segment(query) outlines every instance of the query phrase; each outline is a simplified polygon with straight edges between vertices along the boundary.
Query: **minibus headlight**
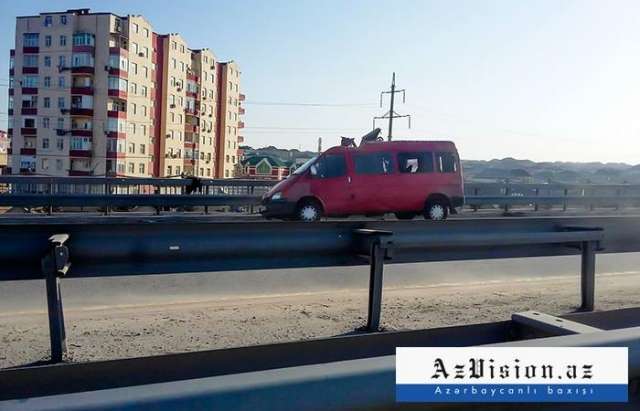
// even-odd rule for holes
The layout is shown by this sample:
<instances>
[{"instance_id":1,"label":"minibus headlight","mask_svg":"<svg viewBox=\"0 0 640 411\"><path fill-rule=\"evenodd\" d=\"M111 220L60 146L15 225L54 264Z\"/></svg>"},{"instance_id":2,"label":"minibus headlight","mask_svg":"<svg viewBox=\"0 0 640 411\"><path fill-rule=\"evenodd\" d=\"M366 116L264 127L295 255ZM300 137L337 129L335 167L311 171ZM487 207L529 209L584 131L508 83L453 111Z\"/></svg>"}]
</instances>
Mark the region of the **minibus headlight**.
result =
<instances>
[{"instance_id":1,"label":"minibus headlight","mask_svg":"<svg viewBox=\"0 0 640 411\"><path fill-rule=\"evenodd\" d=\"M276 192L278 193L273 194L271 198L271 200L278 200L282 198L282 193L280 192Z\"/></svg>"}]
</instances>

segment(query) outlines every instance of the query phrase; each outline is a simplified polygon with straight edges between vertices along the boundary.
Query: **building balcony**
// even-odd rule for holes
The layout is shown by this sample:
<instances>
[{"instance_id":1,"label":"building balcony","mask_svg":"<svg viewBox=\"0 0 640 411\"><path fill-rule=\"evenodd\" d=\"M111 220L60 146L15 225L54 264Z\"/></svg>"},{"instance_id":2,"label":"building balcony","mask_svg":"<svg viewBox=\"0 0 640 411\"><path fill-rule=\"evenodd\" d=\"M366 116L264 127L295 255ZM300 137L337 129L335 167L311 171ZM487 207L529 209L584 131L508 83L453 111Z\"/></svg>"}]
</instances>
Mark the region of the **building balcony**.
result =
<instances>
[{"instance_id":1,"label":"building balcony","mask_svg":"<svg viewBox=\"0 0 640 411\"><path fill-rule=\"evenodd\" d=\"M34 127L25 127L21 128L21 134L24 136L33 136L37 135L37 129Z\"/></svg>"},{"instance_id":2,"label":"building balcony","mask_svg":"<svg viewBox=\"0 0 640 411\"><path fill-rule=\"evenodd\" d=\"M74 74L94 74L95 72L95 67L91 66L75 66L71 68L71 73Z\"/></svg>"},{"instance_id":3,"label":"building balcony","mask_svg":"<svg viewBox=\"0 0 640 411\"><path fill-rule=\"evenodd\" d=\"M116 97L120 99L127 99L128 95L128 92L125 90L113 89L109 89L108 91L108 95L111 97Z\"/></svg>"},{"instance_id":4,"label":"building balcony","mask_svg":"<svg viewBox=\"0 0 640 411\"><path fill-rule=\"evenodd\" d=\"M128 72L122 69L116 67L106 66L105 65L105 70L107 70L108 74L112 76L116 76L120 78L127 79L128 77Z\"/></svg>"},{"instance_id":5,"label":"building balcony","mask_svg":"<svg viewBox=\"0 0 640 411\"><path fill-rule=\"evenodd\" d=\"M84 86L82 87L72 87L71 90L71 94L82 95L93 95L94 93L94 88L90 86Z\"/></svg>"},{"instance_id":6,"label":"building balcony","mask_svg":"<svg viewBox=\"0 0 640 411\"><path fill-rule=\"evenodd\" d=\"M199 93L190 91L186 91L186 96L189 97L196 99L199 97Z\"/></svg>"},{"instance_id":7,"label":"building balcony","mask_svg":"<svg viewBox=\"0 0 640 411\"><path fill-rule=\"evenodd\" d=\"M22 108L21 109L21 114L24 115L37 115L37 108L33 107L24 107Z\"/></svg>"},{"instance_id":8,"label":"building balcony","mask_svg":"<svg viewBox=\"0 0 640 411\"><path fill-rule=\"evenodd\" d=\"M109 110L107 113L107 114L109 118L126 119L127 117L127 112L125 111L113 110Z\"/></svg>"},{"instance_id":9,"label":"building balcony","mask_svg":"<svg viewBox=\"0 0 640 411\"><path fill-rule=\"evenodd\" d=\"M93 135L93 130L91 129L74 129L70 130L70 132L73 137L92 137Z\"/></svg>"},{"instance_id":10,"label":"building balcony","mask_svg":"<svg viewBox=\"0 0 640 411\"><path fill-rule=\"evenodd\" d=\"M187 80L189 80L193 81L197 83L198 81L198 76L193 72L187 72Z\"/></svg>"},{"instance_id":11,"label":"building balcony","mask_svg":"<svg viewBox=\"0 0 640 411\"><path fill-rule=\"evenodd\" d=\"M119 152L107 151L106 156L107 159L122 159L126 158L126 153Z\"/></svg>"},{"instance_id":12,"label":"building balcony","mask_svg":"<svg viewBox=\"0 0 640 411\"><path fill-rule=\"evenodd\" d=\"M38 93L38 88L36 87L22 87L22 94L25 95L37 95Z\"/></svg>"},{"instance_id":13,"label":"building balcony","mask_svg":"<svg viewBox=\"0 0 640 411\"><path fill-rule=\"evenodd\" d=\"M8 128L7 131L8 136L11 136L9 137L13 136L13 128ZM13 114L8 114L11 115Z\"/></svg>"},{"instance_id":14,"label":"building balcony","mask_svg":"<svg viewBox=\"0 0 640 411\"><path fill-rule=\"evenodd\" d=\"M238 111L240 115L244 115L245 113L245 108L241 107L238 107Z\"/></svg>"},{"instance_id":15,"label":"building balcony","mask_svg":"<svg viewBox=\"0 0 640 411\"><path fill-rule=\"evenodd\" d=\"M69 156L71 157L84 158L88 158L92 156L92 154L91 149L82 149L74 150L72 148L69 152Z\"/></svg>"},{"instance_id":16,"label":"building balcony","mask_svg":"<svg viewBox=\"0 0 640 411\"><path fill-rule=\"evenodd\" d=\"M244 141L244 136L240 136L240 135L237 137L238 143L244 143L245 139Z\"/></svg>"},{"instance_id":17,"label":"building balcony","mask_svg":"<svg viewBox=\"0 0 640 411\"><path fill-rule=\"evenodd\" d=\"M243 129L245 126L244 122L240 121L238 123L238 127L239 129Z\"/></svg>"},{"instance_id":18,"label":"building balcony","mask_svg":"<svg viewBox=\"0 0 640 411\"><path fill-rule=\"evenodd\" d=\"M92 171L90 170L69 170L69 176L88 176L92 175Z\"/></svg>"},{"instance_id":19,"label":"building balcony","mask_svg":"<svg viewBox=\"0 0 640 411\"><path fill-rule=\"evenodd\" d=\"M23 47L23 54L35 54L39 53L39 47Z\"/></svg>"},{"instance_id":20,"label":"building balcony","mask_svg":"<svg viewBox=\"0 0 640 411\"><path fill-rule=\"evenodd\" d=\"M14 114L14 110L12 109L8 109L8 116L13 116Z\"/></svg>"},{"instance_id":21,"label":"building balcony","mask_svg":"<svg viewBox=\"0 0 640 411\"><path fill-rule=\"evenodd\" d=\"M11 77L15 75L15 70L16 69L12 68L10 69L9 70L9 76Z\"/></svg>"},{"instance_id":22,"label":"building balcony","mask_svg":"<svg viewBox=\"0 0 640 411\"><path fill-rule=\"evenodd\" d=\"M7 153L8 155L12 155L12 150L13 152L12 148L7 148Z\"/></svg>"},{"instance_id":23,"label":"building balcony","mask_svg":"<svg viewBox=\"0 0 640 411\"><path fill-rule=\"evenodd\" d=\"M185 108L185 113L188 115L196 116L199 115L199 110L197 109Z\"/></svg>"},{"instance_id":24,"label":"building balcony","mask_svg":"<svg viewBox=\"0 0 640 411\"><path fill-rule=\"evenodd\" d=\"M198 126L196 125L189 124L185 124L185 132L190 133L197 133L198 131Z\"/></svg>"},{"instance_id":25,"label":"building balcony","mask_svg":"<svg viewBox=\"0 0 640 411\"><path fill-rule=\"evenodd\" d=\"M246 97L244 94L239 94L239 100L241 101L245 101Z\"/></svg>"},{"instance_id":26,"label":"building balcony","mask_svg":"<svg viewBox=\"0 0 640 411\"><path fill-rule=\"evenodd\" d=\"M23 155L31 155L35 156L36 154L36 148L21 148L20 150L20 154Z\"/></svg>"},{"instance_id":27,"label":"building balcony","mask_svg":"<svg viewBox=\"0 0 640 411\"><path fill-rule=\"evenodd\" d=\"M73 45L72 48L72 52L77 53L89 53L94 54L95 50L95 47L90 45Z\"/></svg>"},{"instance_id":28,"label":"building balcony","mask_svg":"<svg viewBox=\"0 0 640 411\"><path fill-rule=\"evenodd\" d=\"M8 90L9 96L13 96L14 94L14 90L13 88L9 88Z\"/></svg>"},{"instance_id":29,"label":"building balcony","mask_svg":"<svg viewBox=\"0 0 640 411\"><path fill-rule=\"evenodd\" d=\"M124 132L111 131L107 131L105 135L109 138L120 139L125 139L126 137L126 133Z\"/></svg>"},{"instance_id":30,"label":"building balcony","mask_svg":"<svg viewBox=\"0 0 640 411\"><path fill-rule=\"evenodd\" d=\"M109 54L112 55L117 55L121 56L126 57L128 58L129 54L129 52L127 48L121 47L110 47L109 50Z\"/></svg>"},{"instance_id":31,"label":"building balcony","mask_svg":"<svg viewBox=\"0 0 640 411\"><path fill-rule=\"evenodd\" d=\"M72 107L70 110L70 114L74 116L83 116L92 117L94 112L93 108Z\"/></svg>"},{"instance_id":32,"label":"building balcony","mask_svg":"<svg viewBox=\"0 0 640 411\"><path fill-rule=\"evenodd\" d=\"M38 67L23 67L22 69L22 73L25 74L38 74L39 70Z\"/></svg>"}]
</instances>

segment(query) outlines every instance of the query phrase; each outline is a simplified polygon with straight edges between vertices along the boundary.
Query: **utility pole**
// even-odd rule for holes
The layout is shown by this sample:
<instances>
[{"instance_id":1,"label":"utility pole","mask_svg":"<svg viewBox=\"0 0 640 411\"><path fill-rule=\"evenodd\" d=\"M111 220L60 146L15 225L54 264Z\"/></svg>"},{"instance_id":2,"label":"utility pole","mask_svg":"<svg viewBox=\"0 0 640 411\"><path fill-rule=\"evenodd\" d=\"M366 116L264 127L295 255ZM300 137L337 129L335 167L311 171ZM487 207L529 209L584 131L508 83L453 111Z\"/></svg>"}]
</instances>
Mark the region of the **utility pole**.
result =
<instances>
[{"instance_id":1,"label":"utility pole","mask_svg":"<svg viewBox=\"0 0 640 411\"><path fill-rule=\"evenodd\" d=\"M411 115L401 115L394 111L395 93L403 93L403 103L405 103L405 89L396 90L395 81L395 72L393 72L391 87L391 91L385 91L381 92L380 97L380 105L381 109L382 107L383 94L390 94L390 108L388 112L381 116L377 116L373 118L373 129L375 129L375 121L378 119L389 119L388 132L388 141L392 141L393 131L393 119L407 117L408 119L409 128L411 128Z\"/></svg>"}]
</instances>

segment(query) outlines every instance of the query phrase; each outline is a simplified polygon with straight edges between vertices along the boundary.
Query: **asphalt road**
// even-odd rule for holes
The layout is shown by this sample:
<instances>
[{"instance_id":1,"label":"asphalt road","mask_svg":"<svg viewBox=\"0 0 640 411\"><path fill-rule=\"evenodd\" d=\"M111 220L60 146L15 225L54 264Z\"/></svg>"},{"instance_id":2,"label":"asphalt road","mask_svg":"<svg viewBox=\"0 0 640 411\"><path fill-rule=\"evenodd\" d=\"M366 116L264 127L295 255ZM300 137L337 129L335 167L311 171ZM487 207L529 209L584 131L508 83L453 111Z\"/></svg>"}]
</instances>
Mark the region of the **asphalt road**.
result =
<instances>
[{"instance_id":1,"label":"asphalt road","mask_svg":"<svg viewBox=\"0 0 640 411\"><path fill-rule=\"evenodd\" d=\"M334 268L295 269L160 275L135 277L91 278L62 280L62 291L65 308L113 307L132 304L161 304L204 299L229 298L236 296L247 296L301 293L345 289L362 289L368 287L368 267L344 267ZM457 284L461 287L468 287L471 282L486 282L503 280L575 275L577 291L579 286L580 260L578 256L562 257L449 262L391 265L385 267L385 287L406 287L445 284ZM44 311L46 307L43 281L0 282L0 313ZM640 272L640 252L614 255L598 255L597 260L597 273ZM603 281L615 281L615 276L608 276Z\"/></svg>"}]
</instances>

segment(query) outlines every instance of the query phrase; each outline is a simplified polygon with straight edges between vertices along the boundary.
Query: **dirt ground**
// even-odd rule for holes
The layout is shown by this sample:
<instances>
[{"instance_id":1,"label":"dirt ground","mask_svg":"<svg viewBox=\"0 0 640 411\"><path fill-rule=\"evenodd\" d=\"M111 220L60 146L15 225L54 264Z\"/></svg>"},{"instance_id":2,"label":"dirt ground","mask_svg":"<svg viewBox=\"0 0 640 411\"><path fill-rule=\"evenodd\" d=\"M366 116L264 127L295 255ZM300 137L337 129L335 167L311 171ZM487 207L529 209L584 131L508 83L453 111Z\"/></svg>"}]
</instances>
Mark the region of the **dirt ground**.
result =
<instances>
[{"instance_id":1,"label":"dirt ground","mask_svg":"<svg viewBox=\"0 0 640 411\"><path fill-rule=\"evenodd\" d=\"M183 300L160 304L97 306L65 310L67 333L68 357L69 361L89 361L269 343L338 335L350 332L366 323L367 292L364 288L326 292L216 298L209 300ZM533 309L553 314L561 314L575 310L579 303L579 284L576 276L567 276L463 283L414 287L386 288L383 293L382 326L387 330L428 328L509 319L512 313ZM46 359L48 351L48 331L46 313L42 311L0 312L0 369ZM598 275L596 305L599 310L635 306L640 288L640 271Z\"/></svg>"}]
</instances>

